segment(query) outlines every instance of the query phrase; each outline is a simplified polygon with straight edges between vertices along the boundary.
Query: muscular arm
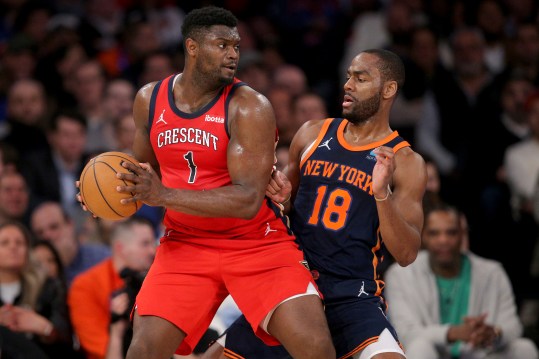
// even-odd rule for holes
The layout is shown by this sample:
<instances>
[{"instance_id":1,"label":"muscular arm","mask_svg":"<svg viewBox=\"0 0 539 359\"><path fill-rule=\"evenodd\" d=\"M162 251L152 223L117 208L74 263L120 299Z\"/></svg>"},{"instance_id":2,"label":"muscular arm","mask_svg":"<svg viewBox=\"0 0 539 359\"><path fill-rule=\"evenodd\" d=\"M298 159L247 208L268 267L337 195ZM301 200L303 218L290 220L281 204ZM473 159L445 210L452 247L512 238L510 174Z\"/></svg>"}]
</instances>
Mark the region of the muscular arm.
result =
<instances>
[{"instance_id":1,"label":"muscular arm","mask_svg":"<svg viewBox=\"0 0 539 359\"><path fill-rule=\"evenodd\" d=\"M153 82L142 87L138 92L135 98L133 112L134 120L136 128L133 146L133 154L135 158L141 162L149 163L155 171L156 170L159 174L159 166L151 145L149 137L149 109L151 96L157 82Z\"/></svg>"},{"instance_id":2,"label":"muscular arm","mask_svg":"<svg viewBox=\"0 0 539 359\"><path fill-rule=\"evenodd\" d=\"M294 197L298 189L300 178L300 173L301 157L306 151L308 146L315 141L317 137L324 120L312 120L307 122L298 130L293 139L289 148L289 162L287 166L283 171L283 172L292 184L292 197Z\"/></svg>"},{"instance_id":3,"label":"muscular arm","mask_svg":"<svg viewBox=\"0 0 539 359\"><path fill-rule=\"evenodd\" d=\"M134 181L136 186L125 186L120 190L136 192L136 198L152 206L163 206L178 211L199 216L251 218L256 215L262 203L273 165L274 147L275 121L272 107L265 97L246 87L240 87L229 104L230 139L227 151L227 163L232 185L204 191L196 191L163 187L161 182L149 167L142 169L125 164L138 175L123 175L123 177ZM151 89L139 91L135 105L135 121L137 125L137 133L134 146L134 154L142 162L148 161L153 167L156 163L154 154L149 141L147 123L149 104Z\"/></svg>"},{"instance_id":4,"label":"muscular arm","mask_svg":"<svg viewBox=\"0 0 539 359\"><path fill-rule=\"evenodd\" d=\"M393 194L383 201L376 201L380 224L380 231L387 248L398 263L402 266L407 266L415 260L421 244L421 233L423 225L423 213L422 202L427 178L425 165L423 159L409 148L403 148L394 155L395 169L393 173ZM374 190L375 197L380 199L386 196L386 186L381 186L384 190ZM373 173L373 182L376 182L376 173Z\"/></svg>"}]
</instances>

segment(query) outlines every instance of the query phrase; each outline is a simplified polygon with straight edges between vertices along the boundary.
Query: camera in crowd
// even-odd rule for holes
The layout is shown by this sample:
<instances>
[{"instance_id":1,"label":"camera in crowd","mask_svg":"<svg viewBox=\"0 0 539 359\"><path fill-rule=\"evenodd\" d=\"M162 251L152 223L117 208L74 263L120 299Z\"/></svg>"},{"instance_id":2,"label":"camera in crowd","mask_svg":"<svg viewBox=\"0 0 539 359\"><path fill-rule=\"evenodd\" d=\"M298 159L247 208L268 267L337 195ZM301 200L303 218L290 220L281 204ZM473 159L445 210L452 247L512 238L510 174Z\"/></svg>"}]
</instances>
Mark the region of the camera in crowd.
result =
<instances>
[{"instance_id":1,"label":"camera in crowd","mask_svg":"<svg viewBox=\"0 0 539 359\"><path fill-rule=\"evenodd\" d=\"M125 312L121 313L111 313L111 324L119 320L124 319L128 320L130 317L131 311L135 303L136 297L141 287L147 272L141 272L133 270L129 268L124 268L120 273L120 277L124 280L125 286L121 289L117 291L113 294L113 297L121 294L126 293L129 299L129 303Z\"/></svg>"}]
</instances>

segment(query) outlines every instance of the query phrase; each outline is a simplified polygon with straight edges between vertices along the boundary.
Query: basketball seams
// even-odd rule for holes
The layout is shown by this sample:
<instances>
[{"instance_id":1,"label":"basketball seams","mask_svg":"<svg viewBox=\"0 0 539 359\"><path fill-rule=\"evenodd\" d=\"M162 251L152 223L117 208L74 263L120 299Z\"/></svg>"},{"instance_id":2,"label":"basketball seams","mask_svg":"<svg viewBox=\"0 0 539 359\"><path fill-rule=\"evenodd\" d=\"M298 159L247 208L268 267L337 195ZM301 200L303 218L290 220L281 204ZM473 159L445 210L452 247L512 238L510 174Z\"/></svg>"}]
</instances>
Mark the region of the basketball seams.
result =
<instances>
[{"instance_id":1,"label":"basketball seams","mask_svg":"<svg viewBox=\"0 0 539 359\"><path fill-rule=\"evenodd\" d=\"M115 203L116 199L121 199L124 194L129 199L129 194L116 192L115 186L123 184L128 186L131 181L121 180L116 177L116 173L122 173L122 162L126 161L134 165L138 166L139 162L129 155L124 153L111 151L100 154L89 160L82 173L80 179L79 187L82 199L88 210L95 215L102 218L116 220L128 217L135 213L141 207L141 203L135 202L125 205ZM133 191L130 196L134 196Z\"/></svg>"},{"instance_id":2,"label":"basketball seams","mask_svg":"<svg viewBox=\"0 0 539 359\"><path fill-rule=\"evenodd\" d=\"M112 207L107 198L104 194L101 188L101 184L98 179L98 177L96 173L96 163L100 163L104 164L109 168L117 175L117 171L111 166L107 163L102 161L97 161L97 158L92 166L93 170L94 180L96 184L96 186L102 198L109 208L111 210L117 215L122 218L126 216L119 213Z\"/></svg>"}]
</instances>

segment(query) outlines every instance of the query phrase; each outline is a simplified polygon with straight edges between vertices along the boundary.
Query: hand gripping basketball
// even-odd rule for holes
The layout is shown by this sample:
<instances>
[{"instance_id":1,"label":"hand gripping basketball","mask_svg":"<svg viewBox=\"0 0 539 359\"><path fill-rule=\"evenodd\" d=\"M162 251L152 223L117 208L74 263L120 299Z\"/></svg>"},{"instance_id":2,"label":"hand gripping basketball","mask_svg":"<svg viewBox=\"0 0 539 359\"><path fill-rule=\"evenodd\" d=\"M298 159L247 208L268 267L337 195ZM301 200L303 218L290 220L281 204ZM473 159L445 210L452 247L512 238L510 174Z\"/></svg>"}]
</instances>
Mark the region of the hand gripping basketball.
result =
<instances>
[{"instance_id":1,"label":"hand gripping basketball","mask_svg":"<svg viewBox=\"0 0 539 359\"><path fill-rule=\"evenodd\" d=\"M132 183L125 179L118 178L118 173L130 173L122 164L128 162L137 167L139 163L135 158L125 153L112 151L103 153L91 159L87 164L83 170L79 181L80 199L84 207L89 211L96 216L104 219L115 220L126 218L134 214L143 204L139 201L131 201L123 204L122 200L132 198L135 193L121 192L116 191L118 186L130 185Z\"/></svg>"}]
</instances>

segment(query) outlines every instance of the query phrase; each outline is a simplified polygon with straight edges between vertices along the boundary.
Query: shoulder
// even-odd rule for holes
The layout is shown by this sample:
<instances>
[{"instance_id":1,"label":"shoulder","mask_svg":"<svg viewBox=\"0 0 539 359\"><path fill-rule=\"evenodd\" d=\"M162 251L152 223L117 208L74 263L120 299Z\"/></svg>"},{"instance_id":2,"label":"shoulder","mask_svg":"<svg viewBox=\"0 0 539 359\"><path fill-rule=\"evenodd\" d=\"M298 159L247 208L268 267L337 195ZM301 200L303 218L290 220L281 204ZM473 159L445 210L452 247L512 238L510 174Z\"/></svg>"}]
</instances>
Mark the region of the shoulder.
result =
<instances>
[{"instance_id":1,"label":"shoulder","mask_svg":"<svg viewBox=\"0 0 539 359\"><path fill-rule=\"evenodd\" d=\"M296 146L303 149L317 139L323 127L330 119L326 118L327 119L310 120L304 123L298 130L293 138L292 143Z\"/></svg>"},{"instance_id":2,"label":"shoulder","mask_svg":"<svg viewBox=\"0 0 539 359\"><path fill-rule=\"evenodd\" d=\"M400 162L404 163L407 165L414 165L420 167L425 166L425 162L422 156L416 152L411 148L411 147L407 146L400 149L395 153L395 157L397 164Z\"/></svg>"},{"instance_id":3,"label":"shoulder","mask_svg":"<svg viewBox=\"0 0 539 359\"><path fill-rule=\"evenodd\" d=\"M427 179L427 172L425 162L421 155L414 151L409 147L404 147L396 152L395 155L396 170L395 172L397 180L399 179L407 181L408 179L413 178L414 186L425 187Z\"/></svg>"},{"instance_id":4,"label":"shoulder","mask_svg":"<svg viewBox=\"0 0 539 359\"><path fill-rule=\"evenodd\" d=\"M107 274L108 260L105 260L95 265L75 276L69 290L69 293L80 291L86 291L92 288L100 287L99 283L101 282L98 280Z\"/></svg>"},{"instance_id":5,"label":"shoulder","mask_svg":"<svg viewBox=\"0 0 539 359\"><path fill-rule=\"evenodd\" d=\"M267 106L271 107L269 100L264 95L245 84L246 85L241 85L236 88L231 98L230 103L231 105L243 107L247 106L248 107L255 105L258 106Z\"/></svg>"},{"instance_id":6,"label":"shoulder","mask_svg":"<svg viewBox=\"0 0 539 359\"><path fill-rule=\"evenodd\" d=\"M137 103L145 103L149 104L155 87L158 83L160 81L156 81L147 84L141 87L137 92L135 99L135 105L137 105Z\"/></svg>"},{"instance_id":7,"label":"shoulder","mask_svg":"<svg viewBox=\"0 0 539 359\"><path fill-rule=\"evenodd\" d=\"M522 156L523 154L529 152L531 148L533 150L531 151L536 151L536 146L533 140L524 140L511 145L506 149L506 156L509 158L514 158Z\"/></svg>"},{"instance_id":8,"label":"shoulder","mask_svg":"<svg viewBox=\"0 0 539 359\"><path fill-rule=\"evenodd\" d=\"M484 272L505 271L501 263L495 260L482 257L470 252L469 251L466 255L470 261L472 267L477 268L481 268Z\"/></svg>"},{"instance_id":9,"label":"shoulder","mask_svg":"<svg viewBox=\"0 0 539 359\"><path fill-rule=\"evenodd\" d=\"M111 255L111 250L108 246L101 244L82 244L80 247L80 253L82 257L103 258L103 259Z\"/></svg>"}]
</instances>

